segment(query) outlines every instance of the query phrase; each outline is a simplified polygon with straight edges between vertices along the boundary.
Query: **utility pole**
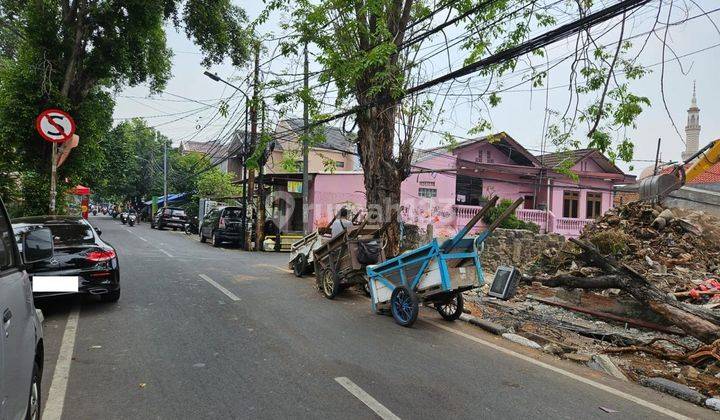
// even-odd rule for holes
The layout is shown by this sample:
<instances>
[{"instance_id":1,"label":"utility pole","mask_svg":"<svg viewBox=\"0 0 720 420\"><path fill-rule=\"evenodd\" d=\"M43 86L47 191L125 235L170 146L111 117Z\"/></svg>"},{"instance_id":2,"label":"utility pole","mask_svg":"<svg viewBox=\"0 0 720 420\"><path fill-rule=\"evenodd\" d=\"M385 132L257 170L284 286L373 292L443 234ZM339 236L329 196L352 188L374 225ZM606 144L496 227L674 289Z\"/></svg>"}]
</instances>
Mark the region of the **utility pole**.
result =
<instances>
[{"instance_id":1,"label":"utility pole","mask_svg":"<svg viewBox=\"0 0 720 420\"><path fill-rule=\"evenodd\" d=\"M56 213L57 182L57 164L58 144L54 142L52 143L51 164L51 174L50 197L50 202L49 209L51 215L55 215Z\"/></svg>"},{"instance_id":2,"label":"utility pole","mask_svg":"<svg viewBox=\"0 0 720 420\"><path fill-rule=\"evenodd\" d=\"M655 161L654 170L653 176L657 175L658 168L659 162L659 158L661 143L661 138L658 138L656 153Z\"/></svg>"},{"instance_id":3,"label":"utility pole","mask_svg":"<svg viewBox=\"0 0 720 420\"><path fill-rule=\"evenodd\" d=\"M241 153L242 167L243 193L243 210L242 221L243 243L243 249L247 250L251 247L248 241L248 225L247 221L248 201L248 173L247 168L248 146L248 126L249 104L246 97L245 112L245 121L244 125L242 155Z\"/></svg>"},{"instance_id":4,"label":"utility pole","mask_svg":"<svg viewBox=\"0 0 720 420\"><path fill-rule=\"evenodd\" d=\"M302 148L303 157L302 178L303 230L305 235L310 234L309 213L309 177L308 173L309 157L309 147L308 143L309 131L308 127L309 121L309 110L306 96L303 105L303 122L304 128ZM307 40L304 45L304 87L305 95L309 95L309 72L308 49Z\"/></svg>"},{"instance_id":5,"label":"utility pole","mask_svg":"<svg viewBox=\"0 0 720 420\"><path fill-rule=\"evenodd\" d=\"M259 167L258 192L258 214L256 230L256 250L263 250L264 235L265 215L266 215L264 183L264 176L265 154L268 147L261 140L262 148L258 163ZM261 137L265 132L265 101L262 102L261 117Z\"/></svg>"},{"instance_id":6,"label":"utility pole","mask_svg":"<svg viewBox=\"0 0 720 420\"><path fill-rule=\"evenodd\" d=\"M167 168L167 141L163 141L164 147L164 170L163 168L164 174L164 195L163 208L167 208L168 195L167 174L168 173ZM159 132L156 131L156 138L159 138Z\"/></svg>"},{"instance_id":7,"label":"utility pole","mask_svg":"<svg viewBox=\"0 0 720 420\"><path fill-rule=\"evenodd\" d=\"M253 91L253 97L250 110L251 128L251 147L248 149L254 151L257 144L257 122L258 117L257 108L259 92L259 61L260 45L258 41L255 46L255 59L254 68ZM253 202L255 176L254 169L249 168L249 178L247 184L248 189L246 195L250 204ZM246 233L246 243L250 245L251 235L249 228ZM259 219L259 214L256 218L256 226ZM252 247L248 246L248 250L252 250Z\"/></svg>"}]
</instances>

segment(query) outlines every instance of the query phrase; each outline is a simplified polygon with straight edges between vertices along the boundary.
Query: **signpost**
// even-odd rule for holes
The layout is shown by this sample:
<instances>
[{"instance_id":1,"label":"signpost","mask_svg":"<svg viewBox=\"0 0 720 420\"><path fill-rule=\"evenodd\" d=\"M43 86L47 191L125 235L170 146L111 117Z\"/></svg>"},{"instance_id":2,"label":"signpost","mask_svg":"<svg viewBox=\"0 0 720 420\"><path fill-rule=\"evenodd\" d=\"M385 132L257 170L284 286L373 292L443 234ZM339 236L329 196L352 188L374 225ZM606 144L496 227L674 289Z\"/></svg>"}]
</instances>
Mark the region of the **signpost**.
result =
<instances>
[{"instance_id":1,"label":"signpost","mask_svg":"<svg viewBox=\"0 0 720 420\"><path fill-rule=\"evenodd\" d=\"M36 120L36 128L41 137L45 140L52 143L51 168L50 205L50 213L55 215L56 207L57 173L57 162L58 144L63 143L71 139L75 131L76 127L75 123L71 116L65 112L57 109L47 109L39 114Z\"/></svg>"}]
</instances>

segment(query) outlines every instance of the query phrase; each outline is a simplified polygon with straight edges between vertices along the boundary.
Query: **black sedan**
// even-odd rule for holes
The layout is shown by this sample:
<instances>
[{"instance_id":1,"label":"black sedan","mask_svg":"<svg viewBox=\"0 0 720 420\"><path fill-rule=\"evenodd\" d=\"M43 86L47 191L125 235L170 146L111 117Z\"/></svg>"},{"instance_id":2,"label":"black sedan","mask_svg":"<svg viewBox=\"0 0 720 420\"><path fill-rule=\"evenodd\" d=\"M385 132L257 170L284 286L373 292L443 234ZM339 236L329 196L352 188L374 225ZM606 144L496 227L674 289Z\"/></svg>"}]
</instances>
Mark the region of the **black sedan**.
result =
<instances>
[{"instance_id":1,"label":"black sedan","mask_svg":"<svg viewBox=\"0 0 720 420\"><path fill-rule=\"evenodd\" d=\"M13 219L12 224L15 235L19 236L25 231L45 226L52 232L55 251L52 259L30 264L27 268L28 273L32 276L33 294L37 298L76 293L98 295L102 301L117 302L120 296L120 279L118 259L114 248L99 238L100 232L95 230L84 218L68 216L38 216Z\"/></svg>"}]
</instances>

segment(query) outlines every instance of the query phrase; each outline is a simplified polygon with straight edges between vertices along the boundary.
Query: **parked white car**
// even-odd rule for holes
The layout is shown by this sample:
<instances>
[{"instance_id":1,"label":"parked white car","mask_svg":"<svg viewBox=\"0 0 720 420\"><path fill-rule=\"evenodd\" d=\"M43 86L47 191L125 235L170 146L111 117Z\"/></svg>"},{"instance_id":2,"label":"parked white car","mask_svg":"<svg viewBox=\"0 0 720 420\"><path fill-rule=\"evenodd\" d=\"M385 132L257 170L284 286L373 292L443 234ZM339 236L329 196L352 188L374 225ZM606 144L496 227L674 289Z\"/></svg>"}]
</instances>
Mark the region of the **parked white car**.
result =
<instances>
[{"instance_id":1,"label":"parked white car","mask_svg":"<svg viewBox=\"0 0 720 420\"><path fill-rule=\"evenodd\" d=\"M29 277L25 269L25 264L53 258L53 239L49 229L41 228L24 233L21 238L21 253L16 242L7 213L0 199L0 313L2 317L0 328L0 419L39 419L41 412L41 382L44 356L42 322L33 302L32 288Z\"/></svg>"}]
</instances>

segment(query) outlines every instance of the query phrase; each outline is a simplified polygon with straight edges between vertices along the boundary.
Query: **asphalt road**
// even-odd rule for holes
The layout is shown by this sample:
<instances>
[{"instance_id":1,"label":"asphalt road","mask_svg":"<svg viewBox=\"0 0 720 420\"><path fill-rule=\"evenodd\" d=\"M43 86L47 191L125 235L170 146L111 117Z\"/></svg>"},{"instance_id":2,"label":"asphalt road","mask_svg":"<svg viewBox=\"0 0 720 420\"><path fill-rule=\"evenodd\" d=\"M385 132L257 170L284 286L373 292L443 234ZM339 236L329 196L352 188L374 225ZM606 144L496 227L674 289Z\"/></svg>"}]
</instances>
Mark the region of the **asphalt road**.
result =
<instances>
[{"instance_id":1,"label":"asphalt road","mask_svg":"<svg viewBox=\"0 0 720 420\"><path fill-rule=\"evenodd\" d=\"M313 289L314 278L296 279L286 268L287 254L247 253L235 249L213 248L179 232L150 230L148 223L129 228L108 217L97 217L90 220L103 231L103 239L115 246L120 257L122 296L117 304L100 303L97 299L72 297L37 303L45 314L46 367L43 377L43 397L54 409L45 418L88 419L328 418L377 418L376 412L386 418L581 418L653 418L682 415L695 418L714 416L712 412L633 384L620 382L574 364L520 347L463 323L445 323L434 311L424 310L414 328L400 328L390 317L371 314L368 300L354 291L330 302ZM79 309L74 345L67 319ZM64 342L67 351L57 360Z\"/></svg>"}]
</instances>

